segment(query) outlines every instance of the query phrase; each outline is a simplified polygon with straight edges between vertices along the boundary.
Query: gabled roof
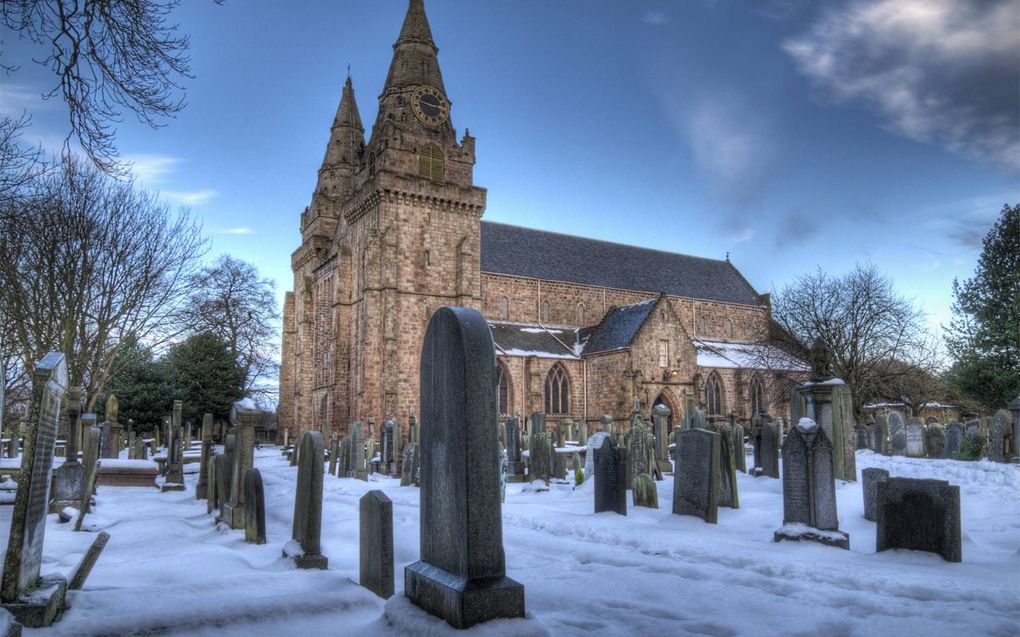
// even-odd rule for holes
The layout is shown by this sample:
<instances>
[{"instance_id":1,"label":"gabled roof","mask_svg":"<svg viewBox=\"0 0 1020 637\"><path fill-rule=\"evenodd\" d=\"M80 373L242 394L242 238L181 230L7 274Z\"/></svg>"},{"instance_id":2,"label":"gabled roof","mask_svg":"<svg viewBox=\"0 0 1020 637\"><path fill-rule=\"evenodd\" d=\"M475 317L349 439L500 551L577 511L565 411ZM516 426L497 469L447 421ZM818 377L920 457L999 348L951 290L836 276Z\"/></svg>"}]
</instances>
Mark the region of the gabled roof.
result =
<instances>
[{"instance_id":1,"label":"gabled roof","mask_svg":"<svg viewBox=\"0 0 1020 637\"><path fill-rule=\"evenodd\" d=\"M645 292L656 294L662 292L675 296L756 306L762 305L758 294L729 261L715 260L490 222L481 221L481 271L486 272Z\"/></svg>"},{"instance_id":2,"label":"gabled roof","mask_svg":"<svg viewBox=\"0 0 1020 637\"><path fill-rule=\"evenodd\" d=\"M579 341L577 328L549 327L536 324L494 321L490 321L489 324L495 345L498 353L510 356L537 356L545 358L559 358L578 359L581 348Z\"/></svg>"},{"instance_id":3,"label":"gabled roof","mask_svg":"<svg viewBox=\"0 0 1020 637\"><path fill-rule=\"evenodd\" d=\"M654 308L659 297L629 305L611 308L599 325L593 328L584 328L592 332L581 334L588 337L582 354L586 355L610 351L629 347L643 324Z\"/></svg>"},{"instance_id":4,"label":"gabled roof","mask_svg":"<svg viewBox=\"0 0 1020 637\"><path fill-rule=\"evenodd\" d=\"M779 369L790 371L808 371L809 367L806 363L771 345L751 343L740 343L699 339L691 339L697 351L697 366L707 368Z\"/></svg>"}]
</instances>

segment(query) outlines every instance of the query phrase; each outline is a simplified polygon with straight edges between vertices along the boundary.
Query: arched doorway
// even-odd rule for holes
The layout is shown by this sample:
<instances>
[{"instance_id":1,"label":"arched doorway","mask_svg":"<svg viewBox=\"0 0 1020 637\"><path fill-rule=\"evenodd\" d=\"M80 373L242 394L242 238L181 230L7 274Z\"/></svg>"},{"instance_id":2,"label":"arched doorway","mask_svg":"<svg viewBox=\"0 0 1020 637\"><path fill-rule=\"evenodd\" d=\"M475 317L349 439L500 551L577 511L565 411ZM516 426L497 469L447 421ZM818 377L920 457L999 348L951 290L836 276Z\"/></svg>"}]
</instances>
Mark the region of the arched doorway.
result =
<instances>
[{"instance_id":1,"label":"arched doorway","mask_svg":"<svg viewBox=\"0 0 1020 637\"><path fill-rule=\"evenodd\" d=\"M663 405L667 407L671 412L667 419L667 431L672 431L674 424L682 416L678 410L677 404L669 389L664 389L653 402L652 407L653 413L656 406Z\"/></svg>"}]
</instances>

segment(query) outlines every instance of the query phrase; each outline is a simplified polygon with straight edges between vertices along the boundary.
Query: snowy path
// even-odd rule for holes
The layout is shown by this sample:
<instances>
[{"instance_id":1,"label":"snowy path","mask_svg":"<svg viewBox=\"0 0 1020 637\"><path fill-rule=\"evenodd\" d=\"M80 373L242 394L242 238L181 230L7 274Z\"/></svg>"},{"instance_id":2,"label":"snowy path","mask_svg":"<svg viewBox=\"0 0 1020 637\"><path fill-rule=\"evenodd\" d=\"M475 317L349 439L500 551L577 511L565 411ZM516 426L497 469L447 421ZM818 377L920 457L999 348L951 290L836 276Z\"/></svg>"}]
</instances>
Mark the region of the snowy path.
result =
<instances>
[{"instance_id":1,"label":"snowy path","mask_svg":"<svg viewBox=\"0 0 1020 637\"><path fill-rule=\"evenodd\" d=\"M659 483L660 510L630 508L626 519L611 513L593 515L590 483L575 491L562 484L545 493L525 492L524 485L509 485L503 512L508 575L525 584L527 609L556 636L687 635L718 637L783 635L856 636L1020 636L1020 478L1016 466L887 458L864 452L858 455L859 468L878 465L901 477L940 477L962 486L964 563L951 565L933 554L899 551L874 554L874 524L863 520L860 484L837 484L841 528L851 534L851 552L812 544L771 542L782 516L781 481L740 476L741 510L720 509L718 526L670 514L672 478ZM268 546L245 545L242 532L218 529L193 495L194 474L187 476L189 492L162 494L153 489L101 489L97 514L86 519L95 528L113 534L84 591L74 594L73 607L52 629L26 631L26 635L339 635L388 632L379 620L384 602L357 585L358 498L372 488L383 488L393 500L397 594L401 595L403 566L418 559L418 490L390 480L369 483L325 477L323 551L330 559L328 572L298 571L279 556L282 544L289 539L296 471L271 447L258 452L256 464L263 472L267 498ZM73 532L51 520L47 529L44 571L72 569L93 535Z\"/></svg>"}]
</instances>

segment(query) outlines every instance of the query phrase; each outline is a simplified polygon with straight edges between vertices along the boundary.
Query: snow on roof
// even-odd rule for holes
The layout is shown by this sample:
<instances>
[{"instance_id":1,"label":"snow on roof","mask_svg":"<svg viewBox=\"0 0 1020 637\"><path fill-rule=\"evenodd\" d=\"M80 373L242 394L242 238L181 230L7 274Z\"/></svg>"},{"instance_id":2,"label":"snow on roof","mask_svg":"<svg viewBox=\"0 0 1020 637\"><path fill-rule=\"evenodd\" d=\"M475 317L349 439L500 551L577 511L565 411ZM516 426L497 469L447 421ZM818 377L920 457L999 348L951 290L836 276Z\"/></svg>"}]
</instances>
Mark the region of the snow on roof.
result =
<instances>
[{"instance_id":1,"label":"snow on roof","mask_svg":"<svg viewBox=\"0 0 1020 637\"><path fill-rule=\"evenodd\" d=\"M490 321L489 325L497 351L501 354L509 356L536 356L545 358L578 359L581 347L577 328L555 327L548 327L537 324L494 321Z\"/></svg>"},{"instance_id":2,"label":"snow on roof","mask_svg":"<svg viewBox=\"0 0 1020 637\"><path fill-rule=\"evenodd\" d=\"M741 343L700 339L691 339L697 350L697 366L706 368L781 369L792 371L806 371L810 368L806 363L773 346L754 343Z\"/></svg>"}]
</instances>

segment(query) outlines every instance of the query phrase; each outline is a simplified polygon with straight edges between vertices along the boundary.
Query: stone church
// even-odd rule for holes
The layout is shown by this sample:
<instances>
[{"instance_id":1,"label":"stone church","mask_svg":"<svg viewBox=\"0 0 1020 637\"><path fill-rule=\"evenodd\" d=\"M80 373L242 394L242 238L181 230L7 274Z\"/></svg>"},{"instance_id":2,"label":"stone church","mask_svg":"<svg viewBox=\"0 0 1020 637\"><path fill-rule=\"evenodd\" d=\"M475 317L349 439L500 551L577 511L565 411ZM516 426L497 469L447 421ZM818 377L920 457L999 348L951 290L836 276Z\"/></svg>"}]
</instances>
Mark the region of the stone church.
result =
<instances>
[{"instance_id":1,"label":"stone church","mask_svg":"<svg viewBox=\"0 0 1020 637\"><path fill-rule=\"evenodd\" d=\"M733 414L743 422L762 409L784 415L786 404L769 396L770 378L752 344L770 317L768 295L759 295L728 260L713 260L484 221L486 190L473 182L477 141L466 131L458 138L423 0L410 0L367 143L350 77L345 83L311 202L300 217L301 245L291 256L295 287L285 296L278 435L312 429L343 432L351 422L395 418L405 426L419 399L419 356L430 314L446 304L477 308L489 319L498 357L498 412L505 416L545 411L550 424L565 416L597 423L605 413L620 421L628 420L635 396L641 400L646 419L655 404L665 404L679 420L688 394L713 418Z\"/></svg>"}]
</instances>

